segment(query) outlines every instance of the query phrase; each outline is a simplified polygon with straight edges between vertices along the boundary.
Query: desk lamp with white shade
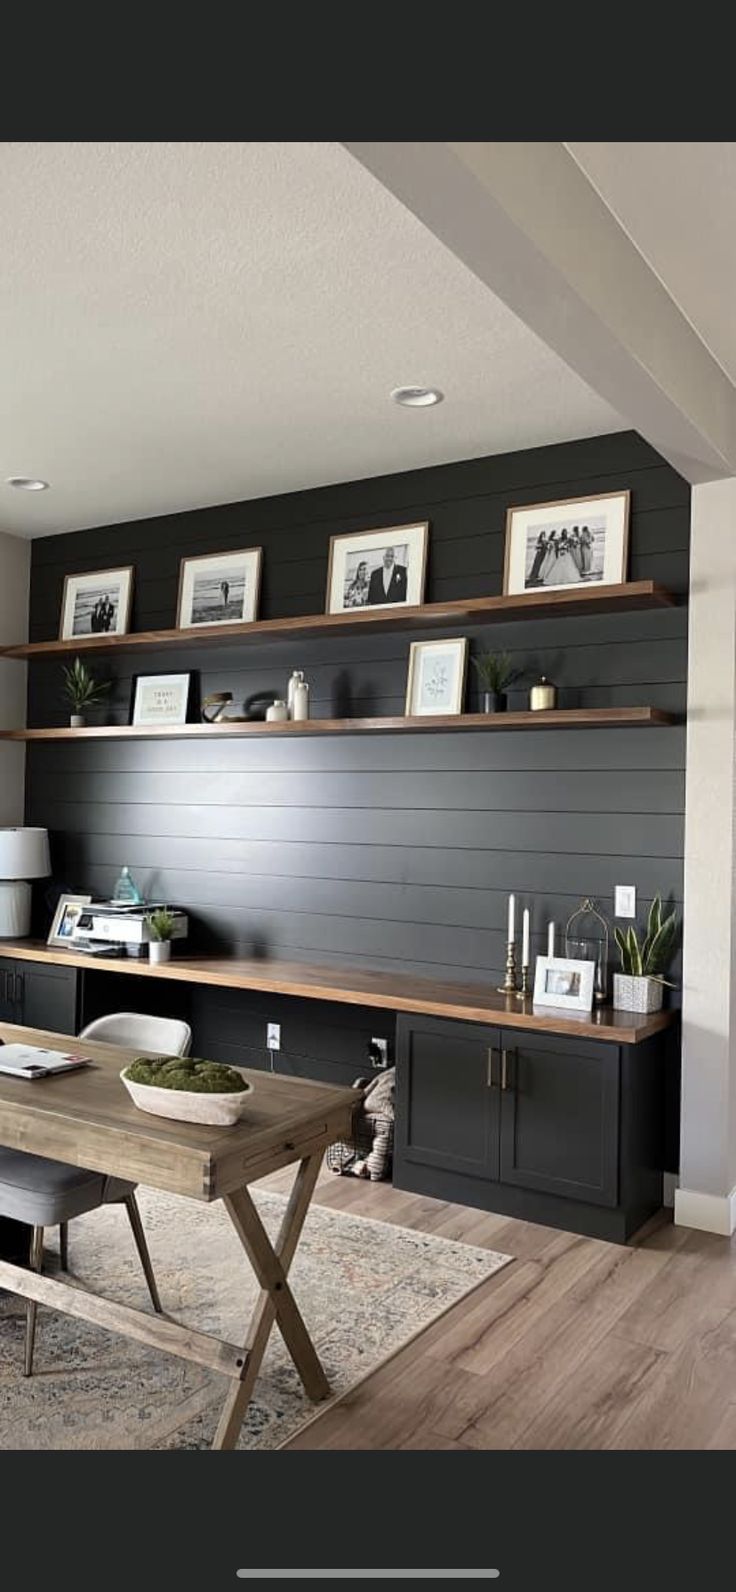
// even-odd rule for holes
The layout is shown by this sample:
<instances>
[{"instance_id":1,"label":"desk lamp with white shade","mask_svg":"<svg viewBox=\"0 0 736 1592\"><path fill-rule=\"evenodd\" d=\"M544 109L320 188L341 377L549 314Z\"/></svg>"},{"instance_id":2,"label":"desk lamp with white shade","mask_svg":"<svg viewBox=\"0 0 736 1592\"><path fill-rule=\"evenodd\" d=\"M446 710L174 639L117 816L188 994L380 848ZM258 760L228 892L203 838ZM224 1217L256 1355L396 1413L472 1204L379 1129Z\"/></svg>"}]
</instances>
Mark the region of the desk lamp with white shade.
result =
<instances>
[{"instance_id":1,"label":"desk lamp with white shade","mask_svg":"<svg viewBox=\"0 0 736 1592\"><path fill-rule=\"evenodd\" d=\"M27 827L0 828L0 938L20 938L29 934L31 919L31 879L49 876L51 871L47 829Z\"/></svg>"}]
</instances>

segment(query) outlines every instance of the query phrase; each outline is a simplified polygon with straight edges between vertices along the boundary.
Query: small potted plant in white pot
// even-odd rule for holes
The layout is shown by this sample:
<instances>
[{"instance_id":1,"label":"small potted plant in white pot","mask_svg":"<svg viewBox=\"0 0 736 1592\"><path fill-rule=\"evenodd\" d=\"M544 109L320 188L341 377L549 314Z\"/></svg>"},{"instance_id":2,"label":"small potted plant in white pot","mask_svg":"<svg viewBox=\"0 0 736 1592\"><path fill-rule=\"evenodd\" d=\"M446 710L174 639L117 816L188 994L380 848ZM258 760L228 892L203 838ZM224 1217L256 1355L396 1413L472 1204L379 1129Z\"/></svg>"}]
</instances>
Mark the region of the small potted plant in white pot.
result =
<instances>
[{"instance_id":1,"label":"small potted plant in white pot","mask_svg":"<svg viewBox=\"0 0 736 1592\"><path fill-rule=\"evenodd\" d=\"M661 898L658 894L651 904L645 937L640 941L635 928L631 926L625 931L619 927L615 927L615 937L621 959L621 972L614 974L613 1004L615 1008L650 1014L662 1008L664 986L674 987L664 976L674 953L677 934L676 914L673 910L663 919Z\"/></svg>"},{"instance_id":2,"label":"small potted plant in white pot","mask_svg":"<svg viewBox=\"0 0 736 1592\"><path fill-rule=\"evenodd\" d=\"M153 963L161 963L169 960L171 953L171 943L174 927L174 917L166 908L159 908L147 915L146 921L152 937L149 943L149 960Z\"/></svg>"},{"instance_id":3,"label":"small potted plant in white pot","mask_svg":"<svg viewBox=\"0 0 736 1592\"><path fill-rule=\"evenodd\" d=\"M82 660L77 656L72 665L63 669L64 678L63 695L71 707L70 726L74 728L82 728L85 724L85 710L101 703L110 691L110 682L97 680Z\"/></svg>"},{"instance_id":4,"label":"small potted plant in white pot","mask_svg":"<svg viewBox=\"0 0 736 1592\"><path fill-rule=\"evenodd\" d=\"M479 677L483 696L483 712L490 714L505 712L507 707L507 692L509 687L521 677L523 671L513 667L509 654L488 652L474 656L471 660Z\"/></svg>"}]
</instances>

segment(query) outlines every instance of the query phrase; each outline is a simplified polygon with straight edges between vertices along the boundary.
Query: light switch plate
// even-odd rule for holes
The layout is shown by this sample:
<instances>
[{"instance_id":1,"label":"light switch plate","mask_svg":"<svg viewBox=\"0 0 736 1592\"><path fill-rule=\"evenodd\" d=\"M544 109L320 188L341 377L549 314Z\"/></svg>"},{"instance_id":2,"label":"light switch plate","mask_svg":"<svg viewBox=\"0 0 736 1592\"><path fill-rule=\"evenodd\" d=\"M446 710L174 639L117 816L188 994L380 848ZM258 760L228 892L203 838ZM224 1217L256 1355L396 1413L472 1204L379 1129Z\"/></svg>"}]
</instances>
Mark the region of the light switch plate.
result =
<instances>
[{"instance_id":1,"label":"light switch plate","mask_svg":"<svg viewBox=\"0 0 736 1592\"><path fill-rule=\"evenodd\" d=\"M615 890L615 917L632 919L636 917L636 887L632 885L616 885Z\"/></svg>"}]
</instances>

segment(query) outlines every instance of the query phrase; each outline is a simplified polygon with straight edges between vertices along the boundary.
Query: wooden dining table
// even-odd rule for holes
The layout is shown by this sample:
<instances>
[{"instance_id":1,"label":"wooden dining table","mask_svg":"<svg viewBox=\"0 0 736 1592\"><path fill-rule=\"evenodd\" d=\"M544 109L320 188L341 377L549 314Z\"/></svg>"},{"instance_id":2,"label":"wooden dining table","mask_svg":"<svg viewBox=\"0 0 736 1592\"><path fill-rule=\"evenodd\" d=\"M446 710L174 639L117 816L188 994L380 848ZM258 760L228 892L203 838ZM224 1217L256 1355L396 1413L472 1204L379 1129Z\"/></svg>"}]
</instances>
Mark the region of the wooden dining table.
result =
<instances>
[{"instance_id":1,"label":"wooden dining table","mask_svg":"<svg viewBox=\"0 0 736 1592\"><path fill-rule=\"evenodd\" d=\"M229 1382L212 1448L233 1449L236 1444L273 1326L277 1324L309 1398L317 1403L329 1394L329 1384L287 1279L326 1148L336 1140L349 1136L360 1093L354 1090L255 1070L243 1072L253 1088L240 1121L232 1127L206 1127L153 1116L135 1107L119 1075L138 1051L0 1023L0 1039L84 1054L92 1064L65 1075L28 1081L0 1074L0 1145L140 1183L204 1203L222 1199L260 1287L243 1344L230 1343L194 1329L177 1320L119 1304L87 1289L0 1259L0 1288L224 1374ZM253 1182L292 1163L297 1169L277 1238L271 1243L248 1188Z\"/></svg>"}]
</instances>

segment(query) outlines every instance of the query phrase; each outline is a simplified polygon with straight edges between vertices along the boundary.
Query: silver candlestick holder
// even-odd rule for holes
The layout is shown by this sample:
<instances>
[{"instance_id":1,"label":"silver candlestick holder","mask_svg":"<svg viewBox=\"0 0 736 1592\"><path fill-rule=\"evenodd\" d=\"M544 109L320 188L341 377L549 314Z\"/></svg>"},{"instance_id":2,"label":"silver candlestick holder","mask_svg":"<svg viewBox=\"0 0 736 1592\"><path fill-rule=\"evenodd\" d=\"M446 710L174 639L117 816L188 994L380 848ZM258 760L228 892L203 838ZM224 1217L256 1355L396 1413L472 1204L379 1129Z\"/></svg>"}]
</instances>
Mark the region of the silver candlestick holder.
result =
<instances>
[{"instance_id":1,"label":"silver candlestick holder","mask_svg":"<svg viewBox=\"0 0 736 1592\"><path fill-rule=\"evenodd\" d=\"M498 987L498 992L508 996L518 996L516 977L516 953L514 940L510 939L507 944L507 951L505 977L504 985Z\"/></svg>"}]
</instances>

